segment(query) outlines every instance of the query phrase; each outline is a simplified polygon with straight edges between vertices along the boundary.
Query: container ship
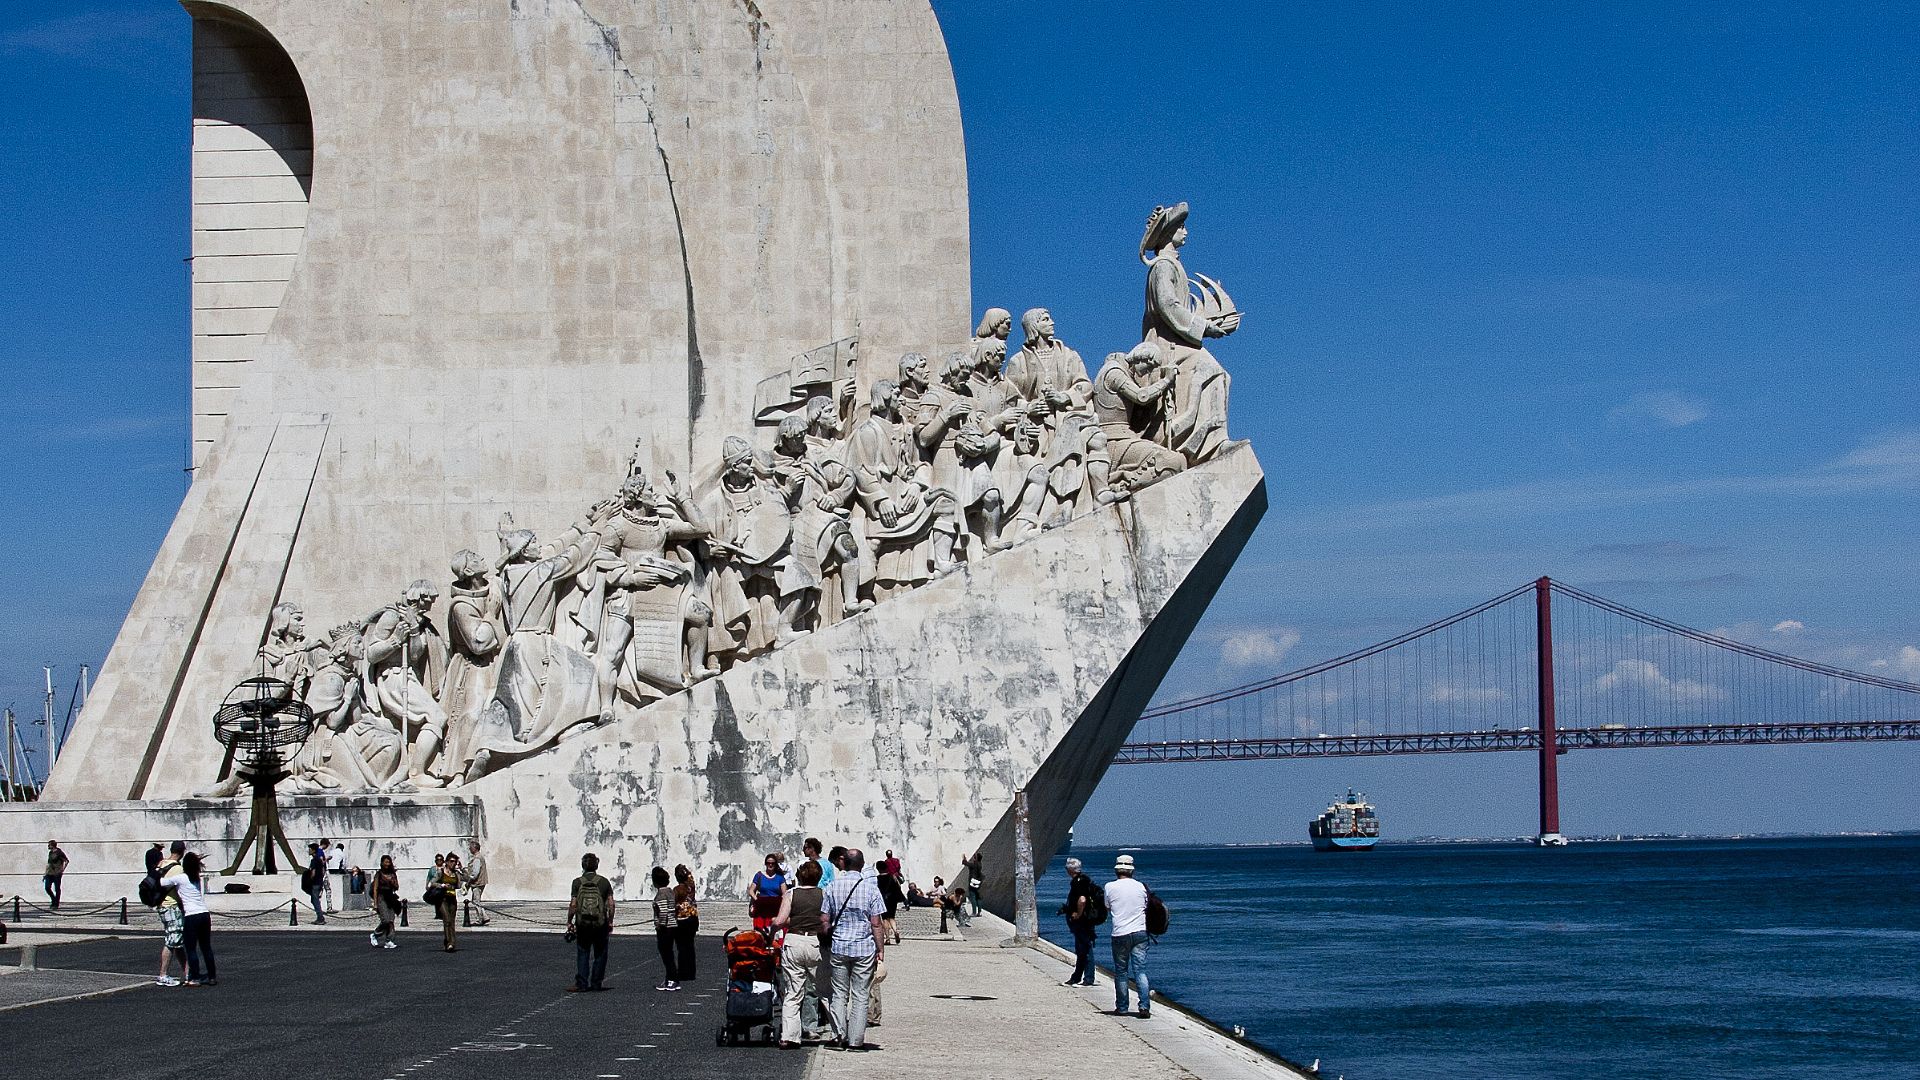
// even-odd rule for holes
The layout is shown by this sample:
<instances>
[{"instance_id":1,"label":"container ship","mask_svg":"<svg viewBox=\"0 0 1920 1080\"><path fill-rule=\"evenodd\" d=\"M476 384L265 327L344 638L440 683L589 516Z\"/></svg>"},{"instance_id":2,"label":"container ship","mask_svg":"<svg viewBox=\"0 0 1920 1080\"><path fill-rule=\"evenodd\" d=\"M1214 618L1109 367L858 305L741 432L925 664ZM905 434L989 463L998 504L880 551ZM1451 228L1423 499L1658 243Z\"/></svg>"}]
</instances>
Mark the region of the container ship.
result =
<instances>
[{"instance_id":1,"label":"container ship","mask_svg":"<svg viewBox=\"0 0 1920 1080\"><path fill-rule=\"evenodd\" d=\"M1314 848L1319 851L1350 850L1368 850L1379 840L1379 822L1373 806L1350 788L1344 800L1330 804L1326 810L1309 824L1308 831Z\"/></svg>"}]
</instances>

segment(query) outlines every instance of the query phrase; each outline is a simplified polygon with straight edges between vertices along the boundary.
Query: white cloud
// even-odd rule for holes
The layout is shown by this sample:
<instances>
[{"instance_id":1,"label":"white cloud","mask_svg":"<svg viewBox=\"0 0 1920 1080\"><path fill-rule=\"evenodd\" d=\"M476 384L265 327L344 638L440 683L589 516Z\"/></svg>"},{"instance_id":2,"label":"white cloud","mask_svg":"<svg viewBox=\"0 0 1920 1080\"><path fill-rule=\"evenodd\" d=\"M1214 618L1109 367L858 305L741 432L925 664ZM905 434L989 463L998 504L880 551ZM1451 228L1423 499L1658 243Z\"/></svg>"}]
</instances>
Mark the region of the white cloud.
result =
<instances>
[{"instance_id":1,"label":"white cloud","mask_svg":"<svg viewBox=\"0 0 1920 1080\"><path fill-rule=\"evenodd\" d=\"M1777 622L1771 629L1771 633L1784 635L1797 633L1806 629L1805 624L1799 620L1788 619Z\"/></svg>"},{"instance_id":2,"label":"white cloud","mask_svg":"<svg viewBox=\"0 0 1920 1080\"><path fill-rule=\"evenodd\" d=\"M1890 667L1899 672L1906 678L1912 680L1920 680L1920 647L1905 644L1890 661L1884 662L1885 666Z\"/></svg>"},{"instance_id":3,"label":"white cloud","mask_svg":"<svg viewBox=\"0 0 1920 1080\"><path fill-rule=\"evenodd\" d=\"M1651 421L1667 427L1685 427L1705 419L1709 415L1707 404L1700 399L1670 391L1647 391L1636 394L1626 402L1608 411L1608 419L1615 421Z\"/></svg>"},{"instance_id":4,"label":"white cloud","mask_svg":"<svg viewBox=\"0 0 1920 1080\"><path fill-rule=\"evenodd\" d=\"M1230 633L1222 641L1220 647L1221 662L1227 667L1244 668L1278 665L1301 640L1300 631L1290 628L1280 627L1269 629L1250 629Z\"/></svg>"},{"instance_id":5,"label":"white cloud","mask_svg":"<svg viewBox=\"0 0 1920 1080\"><path fill-rule=\"evenodd\" d=\"M1573 476L1417 498L1338 506L1295 516L1280 528L1319 535L1359 531L1429 529L1437 525L1467 520L1507 520L1529 515L1540 505L1560 504L1571 507L1596 508L1743 495L1822 497L1880 492L1906 492L1920 488L1920 432L1896 432L1867 440L1846 454L1823 463L1770 474L1734 475L1648 483L1601 475Z\"/></svg>"},{"instance_id":6,"label":"white cloud","mask_svg":"<svg viewBox=\"0 0 1920 1080\"><path fill-rule=\"evenodd\" d=\"M1728 695L1722 689L1694 679L1668 677L1652 662L1636 659L1624 659L1617 662L1612 670L1596 678L1592 685L1597 692L1618 689L1636 689L1646 691L1662 701L1691 703L1724 701Z\"/></svg>"}]
</instances>

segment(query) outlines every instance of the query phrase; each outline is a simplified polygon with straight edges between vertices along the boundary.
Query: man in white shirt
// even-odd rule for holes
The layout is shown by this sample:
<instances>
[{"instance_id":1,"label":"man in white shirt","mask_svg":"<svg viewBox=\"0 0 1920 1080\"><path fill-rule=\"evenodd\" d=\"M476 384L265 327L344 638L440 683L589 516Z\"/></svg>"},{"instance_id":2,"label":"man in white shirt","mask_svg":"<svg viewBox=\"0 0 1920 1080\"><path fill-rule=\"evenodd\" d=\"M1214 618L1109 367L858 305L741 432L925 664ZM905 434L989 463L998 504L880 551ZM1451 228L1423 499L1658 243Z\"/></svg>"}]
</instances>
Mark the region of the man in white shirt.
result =
<instances>
[{"instance_id":1,"label":"man in white shirt","mask_svg":"<svg viewBox=\"0 0 1920 1080\"><path fill-rule=\"evenodd\" d=\"M346 861L344 843L333 843L323 840L322 845L328 869L325 893L325 904L327 912L339 912L338 897L345 893L345 881Z\"/></svg>"},{"instance_id":2,"label":"man in white shirt","mask_svg":"<svg viewBox=\"0 0 1920 1080\"><path fill-rule=\"evenodd\" d=\"M1149 940L1146 913L1149 892L1145 885L1134 879L1134 861L1132 856L1123 854L1117 858L1115 868L1116 879L1103 888L1109 914L1116 1000L1114 1015L1124 1015L1130 1012L1129 1003L1130 980L1137 985L1140 1006L1136 1016L1147 1019L1150 1015L1150 992L1145 963Z\"/></svg>"}]
</instances>

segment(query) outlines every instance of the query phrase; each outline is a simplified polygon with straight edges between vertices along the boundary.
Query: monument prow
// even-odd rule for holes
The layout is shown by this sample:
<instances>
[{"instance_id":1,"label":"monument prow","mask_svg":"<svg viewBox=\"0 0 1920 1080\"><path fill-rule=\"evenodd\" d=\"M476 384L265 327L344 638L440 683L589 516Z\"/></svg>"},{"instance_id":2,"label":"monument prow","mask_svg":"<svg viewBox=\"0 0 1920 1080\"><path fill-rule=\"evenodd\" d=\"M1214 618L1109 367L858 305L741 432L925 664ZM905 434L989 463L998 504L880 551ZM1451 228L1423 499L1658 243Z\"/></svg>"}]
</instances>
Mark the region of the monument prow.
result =
<instances>
[{"instance_id":1,"label":"monument prow","mask_svg":"<svg viewBox=\"0 0 1920 1080\"><path fill-rule=\"evenodd\" d=\"M920 877L948 876L979 852L988 903L1011 902L1009 806L1025 790L1040 860L1057 848L1266 508L1254 451L1227 437L1228 374L1209 349L1244 317L1221 283L1186 269L1187 204L1154 207L1139 242L1146 283L1141 340L1091 365L1062 339L1048 308L988 309L968 339L965 166L951 73L932 13L922 0L798 0L741 9L689 0L527 0L511 5L195 1L195 479L46 789L47 804L123 805L63 834L77 844L125 844L158 805L199 845L227 844L243 789L274 836L273 783L214 739L213 709L240 679L283 688L314 734L269 762L290 822L335 822L340 808L376 811L373 840L416 848L465 820L491 844L491 896L558 896L581 849L597 849L614 880L686 861L710 894L737 895L765 852L794 852L806 835L901 854Z\"/></svg>"}]
</instances>

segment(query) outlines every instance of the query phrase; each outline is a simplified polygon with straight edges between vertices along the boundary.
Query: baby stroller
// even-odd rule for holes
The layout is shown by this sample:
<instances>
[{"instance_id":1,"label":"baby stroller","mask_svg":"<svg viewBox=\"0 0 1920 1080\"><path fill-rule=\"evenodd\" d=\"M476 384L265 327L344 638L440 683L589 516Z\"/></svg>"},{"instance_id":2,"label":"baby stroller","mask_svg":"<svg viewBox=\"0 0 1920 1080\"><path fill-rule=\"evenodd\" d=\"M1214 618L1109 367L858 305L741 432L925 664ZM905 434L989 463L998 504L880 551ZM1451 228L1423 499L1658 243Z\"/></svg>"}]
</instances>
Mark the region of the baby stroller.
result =
<instances>
[{"instance_id":1,"label":"baby stroller","mask_svg":"<svg viewBox=\"0 0 1920 1080\"><path fill-rule=\"evenodd\" d=\"M779 967L779 940L774 932L734 928L724 936L724 946L729 975L724 1022L716 1033L716 1045L736 1045L742 1041L751 1042L757 1028L763 1043L772 1043L777 1036L776 1006L782 991Z\"/></svg>"}]
</instances>

